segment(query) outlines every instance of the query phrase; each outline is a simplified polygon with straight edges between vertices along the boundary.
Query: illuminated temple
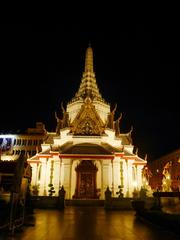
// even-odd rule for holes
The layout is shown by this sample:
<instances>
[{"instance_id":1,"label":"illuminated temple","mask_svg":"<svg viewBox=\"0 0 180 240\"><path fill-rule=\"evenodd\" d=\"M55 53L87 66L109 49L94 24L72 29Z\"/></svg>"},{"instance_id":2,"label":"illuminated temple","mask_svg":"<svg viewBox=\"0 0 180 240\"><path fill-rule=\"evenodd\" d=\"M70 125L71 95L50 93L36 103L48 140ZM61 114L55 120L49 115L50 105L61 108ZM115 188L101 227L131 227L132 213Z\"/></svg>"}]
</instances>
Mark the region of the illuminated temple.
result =
<instances>
[{"instance_id":1,"label":"illuminated temple","mask_svg":"<svg viewBox=\"0 0 180 240\"><path fill-rule=\"evenodd\" d=\"M115 113L117 106L111 107L102 97L97 84L94 69L92 48L89 46L86 51L84 71L82 77L79 88L75 95L66 106L61 105L55 116L57 123L55 132L48 132L43 123L36 123L36 128L29 128L25 134L4 135L0 134L1 160L5 161L15 161L19 158L21 154L25 154L32 168L31 190L34 195L45 196L51 195L58 196L59 190L63 185L66 192L66 199L104 199L107 186L112 192L112 196L117 197L117 192L121 189L125 197L132 197L133 190L139 190L143 184L142 177L142 168L146 165L146 161L138 156L134 151L134 147L132 141L132 129L126 133L121 133L121 122L122 114L115 120ZM6 181L6 176L1 174L1 184Z\"/></svg>"},{"instance_id":2,"label":"illuminated temple","mask_svg":"<svg viewBox=\"0 0 180 240\"><path fill-rule=\"evenodd\" d=\"M141 158L136 153L134 155L131 135L132 129L127 133L121 133L120 126L121 114L118 119L114 119L116 105L112 111L110 106L101 96L96 80L93 63L93 52L91 47L89 46L86 51L84 70L79 88L75 95L65 108L62 103L60 107L62 114L62 118L55 113L57 121L56 132L48 133L46 138L41 146L42 151L30 158L28 160L32 167L32 181L30 185L38 187L38 195L49 195L50 185L55 192L54 195L58 195L59 188L63 186L66 192L66 199L104 199L104 193L108 186L115 197L120 187L123 189L124 196L131 196L135 188L140 189L142 185L142 169L147 162Z\"/></svg>"}]
</instances>

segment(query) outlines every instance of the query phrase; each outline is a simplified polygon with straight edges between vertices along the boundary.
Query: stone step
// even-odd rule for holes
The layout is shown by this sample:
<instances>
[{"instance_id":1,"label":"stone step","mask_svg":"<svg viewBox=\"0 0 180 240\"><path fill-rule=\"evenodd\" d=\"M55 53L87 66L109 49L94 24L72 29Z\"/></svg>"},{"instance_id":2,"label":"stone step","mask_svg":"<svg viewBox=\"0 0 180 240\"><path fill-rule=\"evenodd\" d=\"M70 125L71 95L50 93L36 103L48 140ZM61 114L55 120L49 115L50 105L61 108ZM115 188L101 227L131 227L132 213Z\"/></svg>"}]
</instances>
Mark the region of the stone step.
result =
<instances>
[{"instance_id":1,"label":"stone step","mask_svg":"<svg viewBox=\"0 0 180 240\"><path fill-rule=\"evenodd\" d=\"M92 199L73 199L69 200L65 200L65 206L104 206L104 200Z\"/></svg>"}]
</instances>

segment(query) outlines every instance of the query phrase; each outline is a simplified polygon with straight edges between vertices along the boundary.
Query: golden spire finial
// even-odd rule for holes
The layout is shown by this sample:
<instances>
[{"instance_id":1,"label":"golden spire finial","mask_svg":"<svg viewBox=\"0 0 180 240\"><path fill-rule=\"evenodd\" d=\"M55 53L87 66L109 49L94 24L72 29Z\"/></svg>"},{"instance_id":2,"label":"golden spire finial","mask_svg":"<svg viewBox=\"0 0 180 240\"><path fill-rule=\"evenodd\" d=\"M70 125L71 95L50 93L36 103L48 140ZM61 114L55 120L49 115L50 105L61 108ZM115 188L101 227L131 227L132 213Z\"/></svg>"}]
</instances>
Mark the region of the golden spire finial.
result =
<instances>
[{"instance_id":1,"label":"golden spire finial","mask_svg":"<svg viewBox=\"0 0 180 240\"><path fill-rule=\"evenodd\" d=\"M93 52L90 42L86 51L85 60L85 69L83 73L79 89L72 101L75 101L81 99L86 99L86 97L90 97L92 101L94 99L104 102L104 101L99 91L96 81L95 73L93 69Z\"/></svg>"},{"instance_id":2,"label":"golden spire finial","mask_svg":"<svg viewBox=\"0 0 180 240\"><path fill-rule=\"evenodd\" d=\"M90 42L89 43L88 47L86 51L85 64L85 72L93 72L93 52Z\"/></svg>"}]
</instances>

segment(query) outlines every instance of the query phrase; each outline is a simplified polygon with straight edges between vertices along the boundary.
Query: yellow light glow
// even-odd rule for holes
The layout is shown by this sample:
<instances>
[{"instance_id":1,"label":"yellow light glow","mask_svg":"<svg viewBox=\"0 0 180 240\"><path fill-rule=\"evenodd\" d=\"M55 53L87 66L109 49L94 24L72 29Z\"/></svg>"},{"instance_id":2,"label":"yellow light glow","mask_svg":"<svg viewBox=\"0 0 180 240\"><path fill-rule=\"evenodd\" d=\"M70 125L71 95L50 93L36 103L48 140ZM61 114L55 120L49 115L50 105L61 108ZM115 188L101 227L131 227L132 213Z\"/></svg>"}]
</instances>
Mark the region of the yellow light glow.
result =
<instances>
[{"instance_id":1,"label":"yellow light glow","mask_svg":"<svg viewBox=\"0 0 180 240\"><path fill-rule=\"evenodd\" d=\"M166 181L164 180L163 179L163 184L166 185Z\"/></svg>"},{"instance_id":2,"label":"yellow light glow","mask_svg":"<svg viewBox=\"0 0 180 240\"><path fill-rule=\"evenodd\" d=\"M137 181L133 181L133 186L136 187L137 187Z\"/></svg>"}]
</instances>

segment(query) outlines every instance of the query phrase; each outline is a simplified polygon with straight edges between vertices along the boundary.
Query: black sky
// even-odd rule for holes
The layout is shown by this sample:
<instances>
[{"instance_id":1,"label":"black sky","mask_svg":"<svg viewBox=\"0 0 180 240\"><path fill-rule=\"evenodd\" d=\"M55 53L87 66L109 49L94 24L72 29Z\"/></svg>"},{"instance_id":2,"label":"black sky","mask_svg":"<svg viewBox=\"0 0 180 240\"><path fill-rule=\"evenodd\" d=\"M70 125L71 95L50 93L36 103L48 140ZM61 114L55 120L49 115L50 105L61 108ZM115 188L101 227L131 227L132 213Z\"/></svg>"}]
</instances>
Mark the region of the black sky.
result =
<instances>
[{"instance_id":1,"label":"black sky","mask_svg":"<svg viewBox=\"0 0 180 240\"><path fill-rule=\"evenodd\" d=\"M134 129L132 135L135 146L139 148L139 153L142 157L147 153L150 160L159 157L180 147L180 135L179 92L180 64L179 59L180 51L178 26L158 24L154 25L145 25L141 24L132 26L117 25L113 26L88 26L55 24L51 25L43 24L30 25L22 24L0 24L0 31L1 41L0 50L1 107L0 128L1 132L12 132L16 130L35 126L35 121L43 121L48 131L55 130L55 123L54 112L60 108L60 102L68 103L78 89L84 65L85 51L90 40L94 51L94 62L97 82L103 97L113 106L118 103L117 116L122 112L121 131L128 132L133 124Z\"/></svg>"}]
</instances>

